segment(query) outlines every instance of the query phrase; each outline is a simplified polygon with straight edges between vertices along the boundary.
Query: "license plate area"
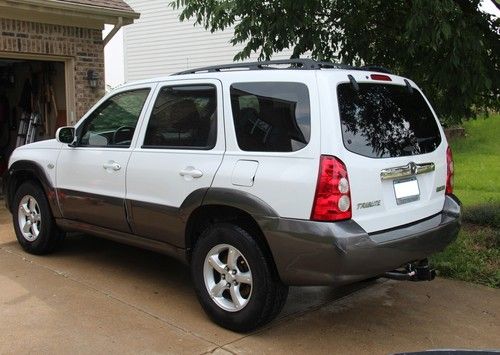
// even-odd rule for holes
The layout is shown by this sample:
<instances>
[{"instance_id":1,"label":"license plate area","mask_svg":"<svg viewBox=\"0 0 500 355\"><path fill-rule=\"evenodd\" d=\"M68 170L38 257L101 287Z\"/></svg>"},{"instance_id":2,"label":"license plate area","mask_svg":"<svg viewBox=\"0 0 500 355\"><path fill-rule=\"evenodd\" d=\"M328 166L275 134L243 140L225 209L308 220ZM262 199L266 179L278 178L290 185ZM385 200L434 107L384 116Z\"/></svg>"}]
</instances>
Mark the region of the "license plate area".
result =
<instances>
[{"instance_id":1,"label":"license plate area","mask_svg":"<svg viewBox=\"0 0 500 355\"><path fill-rule=\"evenodd\" d=\"M394 180L393 183L394 191L397 205L399 205L419 200L420 198L420 193L419 188L418 181L415 176L409 178Z\"/></svg>"}]
</instances>

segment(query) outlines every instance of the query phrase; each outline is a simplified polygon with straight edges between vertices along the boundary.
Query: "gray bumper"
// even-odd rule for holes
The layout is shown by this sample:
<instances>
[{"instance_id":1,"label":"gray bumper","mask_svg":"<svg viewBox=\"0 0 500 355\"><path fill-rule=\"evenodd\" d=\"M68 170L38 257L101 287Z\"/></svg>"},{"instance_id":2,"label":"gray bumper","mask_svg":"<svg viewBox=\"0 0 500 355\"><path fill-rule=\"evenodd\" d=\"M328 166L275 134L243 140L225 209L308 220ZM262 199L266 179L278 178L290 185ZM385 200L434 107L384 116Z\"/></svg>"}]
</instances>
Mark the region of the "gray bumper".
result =
<instances>
[{"instance_id":1,"label":"gray bumper","mask_svg":"<svg viewBox=\"0 0 500 355\"><path fill-rule=\"evenodd\" d=\"M442 250L456 238L461 224L461 204L455 196L446 196L443 210L438 214L411 224L377 233L368 234L353 220L331 223L279 218L264 218L259 220L273 255L279 275L284 283L290 285L339 285L373 277L395 269L409 262L420 260Z\"/></svg>"}]
</instances>

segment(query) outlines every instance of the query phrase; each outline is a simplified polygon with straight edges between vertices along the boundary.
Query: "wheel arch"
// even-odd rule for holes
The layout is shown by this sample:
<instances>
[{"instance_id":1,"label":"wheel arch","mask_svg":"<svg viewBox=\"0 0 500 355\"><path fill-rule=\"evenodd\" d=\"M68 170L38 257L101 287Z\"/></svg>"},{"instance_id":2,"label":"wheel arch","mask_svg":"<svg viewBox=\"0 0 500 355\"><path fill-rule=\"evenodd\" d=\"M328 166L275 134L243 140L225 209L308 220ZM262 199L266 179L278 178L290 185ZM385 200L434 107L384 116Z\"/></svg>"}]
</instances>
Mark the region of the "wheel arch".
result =
<instances>
[{"instance_id":1,"label":"wheel arch","mask_svg":"<svg viewBox=\"0 0 500 355\"><path fill-rule=\"evenodd\" d=\"M277 217L277 213L268 205L257 197L251 194L241 191L230 189L217 188L208 190L201 205L192 211L187 220L185 230L185 237L186 259L190 262L192 249L202 232L209 226L216 223L234 223L244 229L257 239L258 243L261 245L266 256L272 263L275 275L279 277L273 255L263 229L263 227L259 221L261 216L270 217Z\"/></svg>"},{"instance_id":2,"label":"wheel arch","mask_svg":"<svg viewBox=\"0 0 500 355\"><path fill-rule=\"evenodd\" d=\"M47 198L54 217L60 217L60 212L57 200L56 191L50 180L46 175L42 167L36 162L24 160L20 160L13 163L9 169L7 174L6 189L6 201L7 207L12 213L14 208L13 203L14 196L18 188L26 181L33 181L41 186Z\"/></svg>"}]
</instances>

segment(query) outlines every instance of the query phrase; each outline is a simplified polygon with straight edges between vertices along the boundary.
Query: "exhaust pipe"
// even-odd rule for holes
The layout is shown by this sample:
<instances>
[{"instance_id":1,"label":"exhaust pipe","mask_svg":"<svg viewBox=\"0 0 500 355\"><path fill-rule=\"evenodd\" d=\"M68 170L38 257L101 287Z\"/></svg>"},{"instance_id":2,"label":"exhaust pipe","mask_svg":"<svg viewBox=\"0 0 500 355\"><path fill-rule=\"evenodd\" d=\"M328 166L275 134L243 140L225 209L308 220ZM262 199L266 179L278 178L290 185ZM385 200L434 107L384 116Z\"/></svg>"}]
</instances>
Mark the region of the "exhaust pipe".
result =
<instances>
[{"instance_id":1,"label":"exhaust pipe","mask_svg":"<svg viewBox=\"0 0 500 355\"><path fill-rule=\"evenodd\" d=\"M436 270L430 267L429 263L427 259L424 259L420 261L415 263L410 263L405 266L404 270L396 270L389 272L384 273L383 277L396 280L403 281L431 281L435 278L436 274Z\"/></svg>"}]
</instances>

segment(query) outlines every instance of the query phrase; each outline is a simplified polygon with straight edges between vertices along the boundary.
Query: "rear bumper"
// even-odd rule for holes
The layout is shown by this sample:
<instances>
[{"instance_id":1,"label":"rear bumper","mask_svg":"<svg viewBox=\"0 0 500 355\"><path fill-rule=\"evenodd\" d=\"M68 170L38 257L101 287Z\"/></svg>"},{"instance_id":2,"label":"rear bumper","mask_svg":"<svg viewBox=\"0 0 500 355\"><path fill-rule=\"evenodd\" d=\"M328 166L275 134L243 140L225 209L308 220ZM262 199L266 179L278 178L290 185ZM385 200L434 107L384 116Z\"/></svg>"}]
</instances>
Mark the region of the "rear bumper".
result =
<instances>
[{"instance_id":1,"label":"rear bumper","mask_svg":"<svg viewBox=\"0 0 500 355\"><path fill-rule=\"evenodd\" d=\"M411 224L376 233L368 234L355 222L351 220L333 223L318 222L279 218L263 218L259 220L273 255L280 277L286 285L340 285L377 276L400 267L410 262L420 260L442 250L456 238L461 224L461 203L455 196L446 196L443 210L438 214Z\"/></svg>"}]
</instances>

